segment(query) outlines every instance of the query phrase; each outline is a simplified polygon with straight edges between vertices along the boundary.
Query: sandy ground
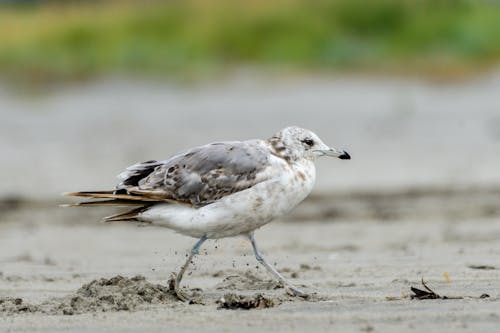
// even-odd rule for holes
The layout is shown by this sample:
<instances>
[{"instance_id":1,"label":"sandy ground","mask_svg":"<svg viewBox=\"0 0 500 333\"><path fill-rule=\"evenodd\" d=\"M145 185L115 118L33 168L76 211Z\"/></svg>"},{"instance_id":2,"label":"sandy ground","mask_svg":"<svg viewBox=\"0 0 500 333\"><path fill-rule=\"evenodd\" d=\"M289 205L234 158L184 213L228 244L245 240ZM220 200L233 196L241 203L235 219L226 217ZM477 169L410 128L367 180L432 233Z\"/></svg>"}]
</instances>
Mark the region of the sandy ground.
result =
<instances>
[{"instance_id":1,"label":"sandy ground","mask_svg":"<svg viewBox=\"0 0 500 333\"><path fill-rule=\"evenodd\" d=\"M258 231L257 238L268 259L292 281L314 295L307 301L286 296L256 262L245 239L228 239L207 242L184 283L189 289L201 288L200 297L204 304L184 304L155 289L148 291L155 300L133 299L120 309L121 296L130 285L120 285L90 296L76 308L78 313L64 314L62 304L81 294L79 288L95 279L110 278L119 275L129 278L142 274L149 283L166 286L169 274L180 266L188 249L195 240L155 227L142 227L132 224L103 224L95 222L98 216L108 212L104 209L93 211L75 209L24 207L5 214L0 229L0 260L1 264L0 297L0 330L14 332L48 332L61 331L84 332L174 331L243 332L268 331L324 331L339 330L344 332L375 331L383 332L424 331L454 332L469 331L497 332L500 324L500 273L498 260L500 253L500 220L483 218L471 220L437 219L406 219L393 221L337 219L334 224L323 221L274 222ZM220 309L216 302L227 293L250 296L261 294L276 306L264 309L234 310ZM419 281L422 277L438 295L464 299L411 300L410 286L422 288ZM8 298L22 298L21 306L13 304ZM484 293L490 297L480 298Z\"/></svg>"}]
</instances>

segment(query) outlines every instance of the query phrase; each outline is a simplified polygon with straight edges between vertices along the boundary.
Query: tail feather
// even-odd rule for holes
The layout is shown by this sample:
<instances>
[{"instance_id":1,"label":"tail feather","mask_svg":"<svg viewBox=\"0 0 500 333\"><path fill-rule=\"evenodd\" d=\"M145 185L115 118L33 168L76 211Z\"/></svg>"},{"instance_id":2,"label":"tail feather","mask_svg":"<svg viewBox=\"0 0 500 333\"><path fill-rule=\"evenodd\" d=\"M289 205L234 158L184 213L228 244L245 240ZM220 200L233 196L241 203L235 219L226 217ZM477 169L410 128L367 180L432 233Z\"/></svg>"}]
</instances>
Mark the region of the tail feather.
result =
<instances>
[{"instance_id":1,"label":"tail feather","mask_svg":"<svg viewBox=\"0 0 500 333\"><path fill-rule=\"evenodd\" d=\"M103 219L104 222L127 221L139 221L138 216L139 214L148 209L151 205L146 205L141 207L133 209L129 211L124 212L105 217Z\"/></svg>"},{"instance_id":2,"label":"tail feather","mask_svg":"<svg viewBox=\"0 0 500 333\"><path fill-rule=\"evenodd\" d=\"M78 203L63 205L64 207L81 206L111 205L114 206L141 206L130 210L103 218L103 221L107 222L120 221L139 221L139 214L143 212L153 205L161 203L189 204L187 203L161 197L155 192L150 193L146 192L142 193L128 192L118 192L111 190L113 191L88 191L65 193L64 196L73 196L90 198L91 200Z\"/></svg>"}]
</instances>

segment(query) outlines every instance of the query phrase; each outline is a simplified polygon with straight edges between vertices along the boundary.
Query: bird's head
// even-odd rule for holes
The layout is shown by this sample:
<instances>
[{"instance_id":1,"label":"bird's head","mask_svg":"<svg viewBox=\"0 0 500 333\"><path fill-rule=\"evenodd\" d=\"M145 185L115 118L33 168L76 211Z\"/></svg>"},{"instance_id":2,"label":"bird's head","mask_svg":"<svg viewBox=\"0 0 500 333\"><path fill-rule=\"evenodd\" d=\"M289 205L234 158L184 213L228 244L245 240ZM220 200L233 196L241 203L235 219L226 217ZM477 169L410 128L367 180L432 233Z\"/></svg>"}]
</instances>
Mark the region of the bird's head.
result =
<instances>
[{"instance_id":1,"label":"bird's head","mask_svg":"<svg viewBox=\"0 0 500 333\"><path fill-rule=\"evenodd\" d=\"M344 150L336 149L328 146L313 132L309 130L294 126L290 126L281 130L268 140L275 153L288 160L308 159L314 161L319 157L326 156L336 157L342 159L351 159L350 155Z\"/></svg>"}]
</instances>

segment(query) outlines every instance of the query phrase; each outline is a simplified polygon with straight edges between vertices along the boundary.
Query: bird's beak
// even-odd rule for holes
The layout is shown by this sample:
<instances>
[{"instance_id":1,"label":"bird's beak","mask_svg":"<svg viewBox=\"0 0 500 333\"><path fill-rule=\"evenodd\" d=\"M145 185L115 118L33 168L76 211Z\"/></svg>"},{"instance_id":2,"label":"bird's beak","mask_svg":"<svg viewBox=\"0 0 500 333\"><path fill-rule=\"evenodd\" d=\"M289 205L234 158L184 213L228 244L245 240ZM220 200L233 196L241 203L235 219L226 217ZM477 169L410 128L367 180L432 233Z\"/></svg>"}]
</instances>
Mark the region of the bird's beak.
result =
<instances>
[{"instance_id":1,"label":"bird's beak","mask_svg":"<svg viewBox=\"0 0 500 333\"><path fill-rule=\"evenodd\" d=\"M331 148L327 149L317 150L315 151L321 154L321 156L326 156L337 157L340 159L347 160L351 159L351 156L344 150L339 150L334 148Z\"/></svg>"}]
</instances>

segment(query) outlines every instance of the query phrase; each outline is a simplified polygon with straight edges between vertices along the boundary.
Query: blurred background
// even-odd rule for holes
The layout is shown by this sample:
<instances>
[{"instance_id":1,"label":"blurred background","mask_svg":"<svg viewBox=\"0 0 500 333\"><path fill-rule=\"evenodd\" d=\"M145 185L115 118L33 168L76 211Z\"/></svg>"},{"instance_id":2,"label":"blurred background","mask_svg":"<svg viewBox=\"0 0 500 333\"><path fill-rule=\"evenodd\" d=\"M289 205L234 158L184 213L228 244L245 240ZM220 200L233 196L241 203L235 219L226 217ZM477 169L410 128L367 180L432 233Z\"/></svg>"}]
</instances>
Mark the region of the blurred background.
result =
<instances>
[{"instance_id":1,"label":"blurred background","mask_svg":"<svg viewBox=\"0 0 500 333\"><path fill-rule=\"evenodd\" d=\"M0 0L0 327L15 326L19 332L73 331L78 332L113 331L162 331L186 325L184 331L245 331L294 330L332 331L333 324L342 332L404 332L410 329L431 332L499 331L500 249L500 0L278 0L58 1ZM155 308L151 311L64 317L45 314L25 315L27 306L70 294L89 281L103 277L143 275L150 281L166 284L169 276L184 262L185 251L193 245L193 239L162 230L123 223L100 223L102 217L115 213L109 208L60 208L59 204L71 202L62 192L114 189L116 175L132 163L167 158L180 150L214 141L266 138L289 124L309 128L331 146L349 151L351 161L324 158L317 162L317 183L312 194L290 214L256 233L264 254L286 277L329 302L287 302L286 307L270 312L251 312L252 316L216 310L215 304ZM255 282L270 278L256 264L246 240L236 238L207 243L185 282L188 287L199 287L207 297L221 298L227 287L217 288L230 276L256 274ZM463 300L417 302L408 299L410 285L420 287L421 277L441 295L464 296ZM284 294L282 289L274 291L242 283L243 292Z\"/></svg>"},{"instance_id":2,"label":"blurred background","mask_svg":"<svg viewBox=\"0 0 500 333\"><path fill-rule=\"evenodd\" d=\"M347 202L333 208L336 202L357 200L380 216L394 216L387 212L403 209L409 215L424 200L422 211L429 211L429 201L437 212L447 207L457 216L500 215L497 203L500 193L500 5L497 1L305 0L251 1L212 0L162 1L0 1L0 198L3 209L29 202L54 204L66 200L59 195L66 191L112 188L121 169L138 161L166 158L179 150L217 140L264 138L291 124L313 129L329 145L348 150L354 158L349 162L322 159L318 167L318 182L312 199L322 200L328 217L347 216L360 210L346 211ZM408 198L409 202L394 204L394 198ZM389 198L382 205L377 198Z\"/></svg>"}]
</instances>

